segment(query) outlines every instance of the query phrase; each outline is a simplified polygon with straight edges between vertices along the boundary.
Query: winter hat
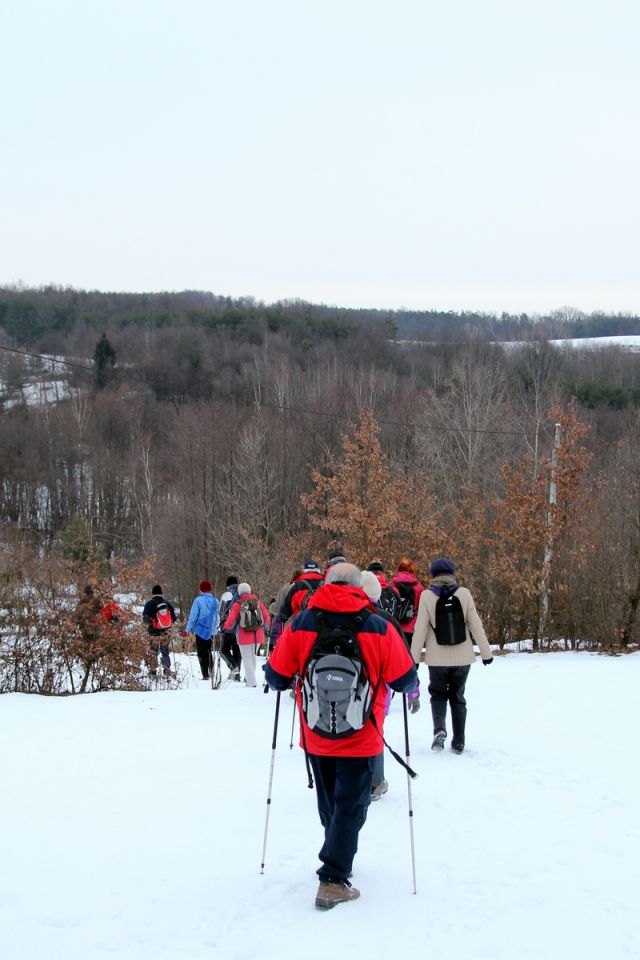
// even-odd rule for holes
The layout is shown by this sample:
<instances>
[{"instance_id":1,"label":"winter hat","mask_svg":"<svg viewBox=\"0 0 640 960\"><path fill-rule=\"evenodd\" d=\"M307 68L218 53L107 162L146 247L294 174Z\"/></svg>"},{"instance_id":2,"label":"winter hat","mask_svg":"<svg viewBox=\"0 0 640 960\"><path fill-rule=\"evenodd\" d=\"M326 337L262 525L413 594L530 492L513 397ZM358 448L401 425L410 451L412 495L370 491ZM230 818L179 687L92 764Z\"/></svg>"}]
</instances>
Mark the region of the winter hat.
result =
<instances>
[{"instance_id":1,"label":"winter hat","mask_svg":"<svg viewBox=\"0 0 640 960\"><path fill-rule=\"evenodd\" d=\"M368 566L367 570L376 573L384 573L384 567L381 561L377 560L373 560Z\"/></svg>"},{"instance_id":2,"label":"winter hat","mask_svg":"<svg viewBox=\"0 0 640 960\"><path fill-rule=\"evenodd\" d=\"M430 573L431 577L435 577L439 575L447 575L451 576L455 575L456 567L452 561L445 557L440 557L433 561L430 566Z\"/></svg>"},{"instance_id":3,"label":"winter hat","mask_svg":"<svg viewBox=\"0 0 640 960\"><path fill-rule=\"evenodd\" d=\"M341 547L337 546L330 551L328 555L328 561L347 561L343 551Z\"/></svg>"},{"instance_id":4,"label":"winter hat","mask_svg":"<svg viewBox=\"0 0 640 960\"><path fill-rule=\"evenodd\" d=\"M362 588L372 602L377 602L381 594L381 585L374 572L367 570L362 573L361 580Z\"/></svg>"},{"instance_id":5,"label":"winter hat","mask_svg":"<svg viewBox=\"0 0 640 960\"><path fill-rule=\"evenodd\" d=\"M226 585L227 587L238 584L238 577L232 575L228 577L226 581Z\"/></svg>"},{"instance_id":6,"label":"winter hat","mask_svg":"<svg viewBox=\"0 0 640 960\"><path fill-rule=\"evenodd\" d=\"M318 563L311 559L307 559L304 564L304 571L320 571L320 567Z\"/></svg>"},{"instance_id":7,"label":"winter hat","mask_svg":"<svg viewBox=\"0 0 640 960\"><path fill-rule=\"evenodd\" d=\"M241 582L238 586L238 595L249 594L252 592L249 584L245 582Z\"/></svg>"},{"instance_id":8,"label":"winter hat","mask_svg":"<svg viewBox=\"0 0 640 960\"><path fill-rule=\"evenodd\" d=\"M151 594L154 595L162 595L163 591L161 585L157 584L152 587Z\"/></svg>"},{"instance_id":9,"label":"winter hat","mask_svg":"<svg viewBox=\"0 0 640 960\"><path fill-rule=\"evenodd\" d=\"M335 565L340 563L346 563L347 561L341 547L336 547L329 552L325 570L327 571Z\"/></svg>"},{"instance_id":10,"label":"winter hat","mask_svg":"<svg viewBox=\"0 0 640 960\"><path fill-rule=\"evenodd\" d=\"M199 586L200 592L205 593L212 592L212 585L210 581L205 579L201 581Z\"/></svg>"}]
</instances>

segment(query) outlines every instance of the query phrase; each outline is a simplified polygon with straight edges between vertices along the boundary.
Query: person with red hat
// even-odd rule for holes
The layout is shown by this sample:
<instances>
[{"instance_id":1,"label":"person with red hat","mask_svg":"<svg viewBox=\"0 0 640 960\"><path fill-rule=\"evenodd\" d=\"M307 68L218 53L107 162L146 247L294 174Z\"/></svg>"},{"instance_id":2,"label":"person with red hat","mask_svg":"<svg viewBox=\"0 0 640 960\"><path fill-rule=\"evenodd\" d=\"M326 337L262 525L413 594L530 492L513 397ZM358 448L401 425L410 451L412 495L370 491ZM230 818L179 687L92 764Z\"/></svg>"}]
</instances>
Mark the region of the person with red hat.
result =
<instances>
[{"instance_id":1,"label":"person with red hat","mask_svg":"<svg viewBox=\"0 0 640 960\"><path fill-rule=\"evenodd\" d=\"M188 621L182 635L186 638L190 633L194 633L196 640L196 650L204 681L209 679L209 665L213 642L213 636L217 633L218 623L219 602L212 592L212 583L205 578L199 584L200 594L194 600L191 608Z\"/></svg>"}]
</instances>

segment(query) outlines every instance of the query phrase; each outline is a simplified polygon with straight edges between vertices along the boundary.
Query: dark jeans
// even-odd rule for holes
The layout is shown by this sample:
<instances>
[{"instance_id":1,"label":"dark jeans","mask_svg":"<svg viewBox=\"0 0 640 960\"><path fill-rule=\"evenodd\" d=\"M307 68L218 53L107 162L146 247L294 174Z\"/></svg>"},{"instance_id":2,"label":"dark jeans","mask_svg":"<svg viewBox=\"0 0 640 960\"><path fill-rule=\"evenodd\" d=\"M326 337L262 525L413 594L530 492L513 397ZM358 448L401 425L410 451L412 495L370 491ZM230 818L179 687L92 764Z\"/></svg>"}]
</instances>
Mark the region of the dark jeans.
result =
<instances>
[{"instance_id":1,"label":"dark jeans","mask_svg":"<svg viewBox=\"0 0 640 960\"><path fill-rule=\"evenodd\" d=\"M213 644L212 639L206 640L197 635L196 636L196 649L199 662L202 673L203 679L208 679L209 675L209 668L210 656Z\"/></svg>"},{"instance_id":2,"label":"dark jeans","mask_svg":"<svg viewBox=\"0 0 640 960\"><path fill-rule=\"evenodd\" d=\"M322 865L317 872L321 881L343 882L350 876L358 844L358 834L365 822L372 788L373 757L330 757L309 755L315 781L318 810L325 833L325 839L319 854Z\"/></svg>"},{"instance_id":3,"label":"dark jeans","mask_svg":"<svg viewBox=\"0 0 640 960\"><path fill-rule=\"evenodd\" d=\"M453 735L452 746L463 746L465 742L465 727L467 711L464 693L470 665L453 667L429 667L429 689L433 719L434 733L438 730L446 730L446 719L447 703L450 703Z\"/></svg>"},{"instance_id":4,"label":"dark jeans","mask_svg":"<svg viewBox=\"0 0 640 960\"><path fill-rule=\"evenodd\" d=\"M230 670L235 669L239 669L241 665L241 655L237 641L234 633L223 632L221 641L220 654L225 663Z\"/></svg>"},{"instance_id":5,"label":"dark jeans","mask_svg":"<svg viewBox=\"0 0 640 960\"><path fill-rule=\"evenodd\" d=\"M384 751L383 751L372 758L373 762L372 767L372 787L375 787L384 781Z\"/></svg>"},{"instance_id":6,"label":"dark jeans","mask_svg":"<svg viewBox=\"0 0 640 960\"><path fill-rule=\"evenodd\" d=\"M160 652L162 666L168 670L171 668L171 663L169 651L169 644L163 643L151 642L151 648L157 659L158 652Z\"/></svg>"}]
</instances>

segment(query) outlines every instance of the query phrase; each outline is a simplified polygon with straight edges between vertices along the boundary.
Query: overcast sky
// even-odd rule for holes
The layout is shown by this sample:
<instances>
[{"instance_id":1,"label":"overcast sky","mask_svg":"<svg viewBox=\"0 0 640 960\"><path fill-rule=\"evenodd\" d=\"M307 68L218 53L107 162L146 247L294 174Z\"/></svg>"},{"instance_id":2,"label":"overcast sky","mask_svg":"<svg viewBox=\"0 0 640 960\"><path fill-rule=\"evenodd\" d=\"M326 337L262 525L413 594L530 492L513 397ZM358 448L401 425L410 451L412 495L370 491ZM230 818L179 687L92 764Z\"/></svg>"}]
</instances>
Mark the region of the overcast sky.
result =
<instances>
[{"instance_id":1,"label":"overcast sky","mask_svg":"<svg viewBox=\"0 0 640 960\"><path fill-rule=\"evenodd\" d=\"M639 202L640 4L637 0L138 0L1 0L0 283L57 284L86 288L141 291L198 289L270 300L294 297L340 305L540 312L559 306L640 312Z\"/></svg>"}]
</instances>

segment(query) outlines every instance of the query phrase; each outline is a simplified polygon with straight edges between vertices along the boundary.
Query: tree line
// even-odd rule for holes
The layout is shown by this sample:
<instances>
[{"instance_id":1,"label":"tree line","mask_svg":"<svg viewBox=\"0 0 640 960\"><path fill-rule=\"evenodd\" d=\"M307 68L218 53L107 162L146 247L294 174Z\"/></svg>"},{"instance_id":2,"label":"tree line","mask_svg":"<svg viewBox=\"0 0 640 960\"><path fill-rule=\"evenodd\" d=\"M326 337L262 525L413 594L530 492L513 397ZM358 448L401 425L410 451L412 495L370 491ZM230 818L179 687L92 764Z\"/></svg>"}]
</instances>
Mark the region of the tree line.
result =
<instances>
[{"instance_id":1,"label":"tree line","mask_svg":"<svg viewBox=\"0 0 640 960\"><path fill-rule=\"evenodd\" d=\"M325 325L310 320L293 336L293 326L271 329L263 314L257 326L203 324L199 315L123 322L146 299L130 295L85 294L95 319L41 327L36 341L7 331L0 346L66 357L72 368L0 350L4 403L0 419L1 578L17 584L26 553L67 562L132 562L153 557L157 577L185 610L204 575L221 588L228 573L239 573L268 600L308 555L323 559L330 544L339 541L351 558L363 565L379 555L391 570L403 555L413 556L425 578L429 560L440 553L452 555L483 610L491 640L499 644L531 639L535 644L628 648L638 642L637 608L640 597L639 368L637 355L615 348L593 351L563 351L537 340L506 351L474 335L454 342L394 343L387 318ZM25 383L57 381L58 402L27 403ZM551 459L557 422L563 438L553 468ZM555 506L548 504L552 470L559 495ZM221 315L234 304L212 302L206 309ZM145 298L159 307L164 294Z\"/></svg>"},{"instance_id":2,"label":"tree line","mask_svg":"<svg viewBox=\"0 0 640 960\"><path fill-rule=\"evenodd\" d=\"M37 345L50 352L64 352L71 343L82 343L85 332L124 330L129 327L158 330L184 325L206 333L220 332L251 343L259 343L266 334L281 334L293 343L307 348L319 339L343 340L359 330L378 331L386 337L451 343L470 338L492 341L537 340L625 335L640 335L640 317L630 313L584 312L567 306L544 314L498 314L480 311L394 310L343 308L294 300L285 300L269 304L248 297L234 298L197 291L139 294L98 292L48 286L42 288L0 287L0 328L9 337L24 344Z\"/></svg>"}]
</instances>

